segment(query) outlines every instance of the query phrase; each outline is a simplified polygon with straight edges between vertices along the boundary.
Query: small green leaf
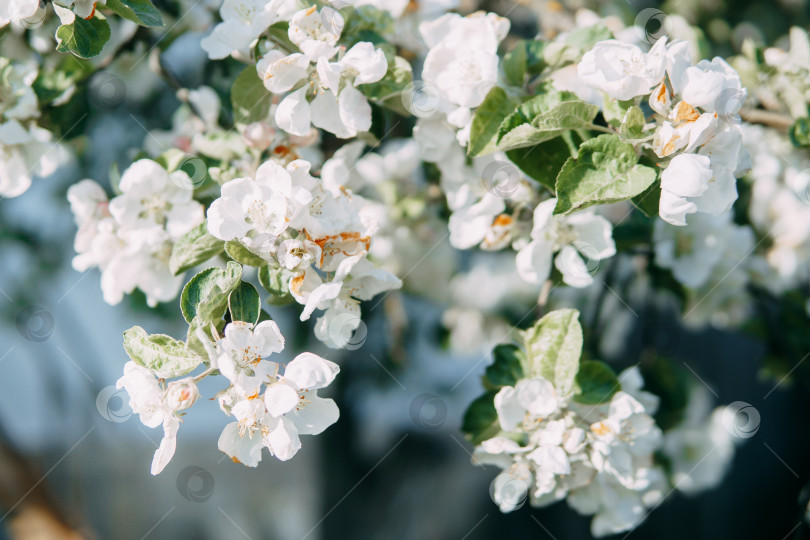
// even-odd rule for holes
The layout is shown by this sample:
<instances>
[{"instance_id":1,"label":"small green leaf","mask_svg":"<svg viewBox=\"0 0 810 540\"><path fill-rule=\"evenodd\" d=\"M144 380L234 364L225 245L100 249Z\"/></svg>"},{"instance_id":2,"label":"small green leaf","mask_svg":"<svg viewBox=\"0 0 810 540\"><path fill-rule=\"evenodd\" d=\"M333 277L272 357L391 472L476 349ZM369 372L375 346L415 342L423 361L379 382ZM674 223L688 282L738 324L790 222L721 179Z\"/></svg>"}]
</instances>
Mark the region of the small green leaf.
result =
<instances>
[{"instance_id":1,"label":"small green leaf","mask_svg":"<svg viewBox=\"0 0 810 540\"><path fill-rule=\"evenodd\" d=\"M527 378L541 376L553 383L558 392L564 396L570 394L573 389L575 377L578 372L583 340L582 331L579 321L579 311L572 309L563 309L549 313L541 319L531 328L522 333L527 352L523 371Z\"/></svg>"},{"instance_id":2,"label":"small green leaf","mask_svg":"<svg viewBox=\"0 0 810 540\"><path fill-rule=\"evenodd\" d=\"M516 346L511 344L500 344L495 347L493 351L494 362L487 367L485 373L485 379L492 387L497 388L504 386L514 386L523 376L523 372L522 365L525 361L523 352Z\"/></svg>"},{"instance_id":3,"label":"small green leaf","mask_svg":"<svg viewBox=\"0 0 810 540\"><path fill-rule=\"evenodd\" d=\"M208 233L206 223L202 223L185 234L174 244L169 262L169 267L173 274L177 275L223 252L225 243Z\"/></svg>"},{"instance_id":4,"label":"small green leaf","mask_svg":"<svg viewBox=\"0 0 810 540\"><path fill-rule=\"evenodd\" d=\"M70 52L82 58L89 58L99 55L111 35L109 24L106 20L97 15L88 20L76 17L73 23L59 26L56 32L56 38L60 41L56 48L60 52Z\"/></svg>"},{"instance_id":5,"label":"small green leaf","mask_svg":"<svg viewBox=\"0 0 810 540\"><path fill-rule=\"evenodd\" d=\"M272 94L264 86L254 66L247 66L237 77L231 89L231 101L234 117L234 122L246 124L267 119L272 101Z\"/></svg>"},{"instance_id":6,"label":"small green leaf","mask_svg":"<svg viewBox=\"0 0 810 540\"><path fill-rule=\"evenodd\" d=\"M106 7L118 15L142 26L151 27L159 27L164 25L160 11L152 4L150 0L107 0Z\"/></svg>"},{"instance_id":7,"label":"small green leaf","mask_svg":"<svg viewBox=\"0 0 810 540\"><path fill-rule=\"evenodd\" d=\"M657 174L655 169L637 163L638 158L632 145L622 142L617 135L602 135L586 141L580 146L577 158L569 158L561 169L556 181L557 201L554 214L566 214L598 204L605 204L630 199L643 192L656 180Z\"/></svg>"},{"instance_id":8,"label":"small green leaf","mask_svg":"<svg viewBox=\"0 0 810 540\"><path fill-rule=\"evenodd\" d=\"M235 261L245 265L256 267L261 267L267 264L267 262L259 256L252 252L237 240L233 239L225 243L224 248L226 253Z\"/></svg>"},{"instance_id":9,"label":"small green leaf","mask_svg":"<svg viewBox=\"0 0 810 540\"><path fill-rule=\"evenodd\" d=\"M188 350L183 342L166 335L160 334L148 335L143 328L136 326L124 332L124 349L134 362L151 370L160 378L169 378L181 376L190 372L202 362L202 358L193 351Z\"/></svg>"},{"instance_id":10,"label":"small green leaf","mask_svg":"<svg viewBox=\"0 0 810 540\"><path fill-rule=\"evenodd\" d=\"M243 281L229 294L228 303L232 321L241 321L254 324L258 321L261 311L261 299L257 290L252 284Z\"/></svg>"},{"instance_id":11,"label":"small green leaf","mask_svg":"<svg viewBox=\"0 0 810 540\"><path fill-rule=\"evenodd\" d=\"M654 134L645 132L644 130L645 122L645 118L642 110L636 106L628 108L622 121L619 131L620 140L628 143L635 144L649 140L653 138Z\"/></svg>"},{"instance_id":12,"label":"small green leaf","mask_svg":"<svg viewBox=\"0 0 810 540\"><path fill-rule=\"evenodd\" d=\"M261 285L271 295L267 298L267 302L274 305L283 305L291 303L294 300L289 291L289 286L290 274L286 269L279 267L272 267L268 265L259 269L258 274L258 278Z\"/></svg>"},{"instance_id":13,"label":"small green leaf","mask_svg":"<svg viewBox=\"0 0 810 540\"><path fill-rule=\"evenodd\" d=\"M573 400L579 403L595 405L608 402L617 391L621 389L621 384L612 368L603 362L599 361L585 361L580 364L579 372L577 374L575 380L578 391L574 396Z\"/></svg>"},{"instance_id":14,"label":"small green leaf","mask_svg":"<svg viewBox=\"0 0 810 540\"><path fill-rule=\"evenodd\" d=\"M799 147L803 147L810 146L810 118L798 118L790 129L790 139L794 146Z\"/></svg>"},{"instance_id":15,"label":"small green leaf","mask_svg":"<svg viewBox=\"0 0 810 540\"><path fill-rule=\"evenodd\" d=\"M505 91L499 87L495 86L490 91L476 111L472 121L467 152L468 156L478 156L496 151L496 138L500 124L505 118L515 110L516 103L507 96Z\"/></svg>"},{"instance_id":16,"label":"small green leaf","mask_svg":"<svg viewBox=\"0 0 810 540\"><path fill-rule=\"evenodd\" d=\"M525 81L527 57L525 42L521 39L512 50L504 55L503 62L503 69L507 80L512 86L522 87Z\"/></svg>"},{"instance_id":17,"label":"small green leaf","mask_svg":"<svg viewBox=\"0 0 810 540\"><path fill-rule=\"evenodd\" d=\"M493 390L484 394L472 402L466 411L463 419L461 429L467 436L473 444L478 444L485 440L492 438L500 432L500 427L497 412L494 405L494 398L498 390Z\"/></svg>"},{"instance_id":18,"label":"small green leaf","mask_svg":"<svg viewBox=\"0 0 810 540\"><path fill-rule=\"evenodd\" d=\"M228 305L228 299L230 292L236 288L241 280L242 268L238 263L228 262L225 269L217 268L211 268L204 270L193 277L185 286L181 295L181 310L186 321L190 323L198 316L201 324L219 320L226 312Z\"/></svg>"}]
</instances>

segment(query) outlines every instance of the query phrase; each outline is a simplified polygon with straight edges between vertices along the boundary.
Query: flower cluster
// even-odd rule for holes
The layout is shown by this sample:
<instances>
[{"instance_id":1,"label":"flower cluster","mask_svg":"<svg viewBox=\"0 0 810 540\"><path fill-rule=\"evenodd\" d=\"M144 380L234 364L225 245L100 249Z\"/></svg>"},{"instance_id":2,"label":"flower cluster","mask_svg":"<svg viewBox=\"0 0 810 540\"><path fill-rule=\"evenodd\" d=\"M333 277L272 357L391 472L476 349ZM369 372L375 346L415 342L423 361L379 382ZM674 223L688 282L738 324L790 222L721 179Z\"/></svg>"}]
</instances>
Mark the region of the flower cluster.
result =
<instances>
[{"instance_id":1,"label":"flower cluster","mask_svg":"<svg viewBox=\"0 0 810 540\"><path fill-rule=\"evenodd\" d=\"M560 394L551 382L542 377L519 380L516 385L502 388L494 398L501 434L482 443L475 451L474 462L499 466L504 471L493 481L493 498L503 511L515 510L528 495L533 506L544 506L565 498L571 506L582 514L593 515L592 532L597 537L630 529L643 519L646 508L658 502L665 477L653 465L653 453L661 444L661 432L651 416L657 407L657 397L641 390L641 375L634 369L622 373L623 390L615 393L607 404L588 406L575 403Z\"/></svg>"},{"instance_id":2,"label":"flower cluster","mask_svg":"<svg viewBox=\"0 0 810 540\"><path fill-rule=\"evenodd\" d=\"M164 436L154 456L151 468L152 475L160 474L175 453L177 433L185 410L192 406L199 396L198 382L217 371L229 381L229 386L217 395L221 410L238 421L226 425L219 440L218 447L235 462L254 467L261 461L262 449L266 447L278 459L287 460L293 457L301 447L299 435L317 435L338 420L339 412L333 400L319 397L316 390L326 387L333 381L339 370L337 365L312 353L302 353L285 365L283 374L279 374L279 363L264 359L284 349L284 339L274 321L264 321L254 325L238 321L226 325L222 339L215 335L213 344L203 335L209 354L207 369L198 375L165 382L167 375L160 370L153 370L131 361L126 364L123 377L118 380L117 387L125 389L130 397L129 405L147 427L163 426Z\"/></svg>"},{"instance_id":3,"label":"flower cluster","mask_svg":"<svg viewBox=\"0 0 810 540\"><path fill-rule=\"evenodd\" d=\"M28 64L13 62L6 58L0 58L0 197L17 197L30 188L33 174L47 176L54 172L59 164L59 156L58 145L51 143L52 136L49 131L38 126L36 120L40 115L37 95L32 87L39 73L36 67ZM0 12L0 26L4 16Z\"/></svg>"},{"instance_id":4,"label":"flower cluster","mask_svg":"<svg viewBox=\"0 0 810 540\"><path fill-rule=\"evenodd\" d=\"M367 211L365 199L340 186L328 186L309 174L309 162L297 160L284 167L271 160L261 165L253 178L237 178L222 186L222 196L212 203L208 211L208 229L217 239L239 241L250 251L269 263L285 276L289 292L304 307L300 320L307 320L315 310L326 310L315 326L315 335L330 347L341 348L360 323L360 301L372 299L376 294L401 287L401 281L389 272L378 268L366 258L378 226L373 214Z\"/></svg>"},{"instance_id":5,"label":"flower cluster","mask_svg":"<svg viewBox=\"0 0 810 540\"><path fill-rule=\"evenodd\" d=\"M726 213L737 198L736 179L749 168L749 159L743 147L739 113L747 95L735 70L719 57L693 64L686 41L669 42L664 38L657 41L650 51L645 53L636 45L613 40L599 42L584 55L578 66L579 78L588 85L603 91L612 99L624 101L646 99L654 114L652 149L657 157L669 161L661 177L660 217L672 225L686 225L686 215L701 212L717 215Z\"/></svg>"},{"instance_id":6,"label":"flower cluster","mask_svg":"<svg viewBox=\"0 0 810 540\"><path fill-rule=\"evenodd\" d=\"M115 305L136 288L144 292L150 306L173 299L183 285L183 277L173 275L168 264L174 242L205 219L203 206L192 198L192 181L184 171L168 172L154 160L142 159L132 164L122 175L118 187L120 194L109 200L100 184L88 179L71 186L67 195L79 230L74 245L77 254L73 261L74 268L81 272L97 266L101 271L101 286L106 303Z\"/></svg>"}]
</instances>

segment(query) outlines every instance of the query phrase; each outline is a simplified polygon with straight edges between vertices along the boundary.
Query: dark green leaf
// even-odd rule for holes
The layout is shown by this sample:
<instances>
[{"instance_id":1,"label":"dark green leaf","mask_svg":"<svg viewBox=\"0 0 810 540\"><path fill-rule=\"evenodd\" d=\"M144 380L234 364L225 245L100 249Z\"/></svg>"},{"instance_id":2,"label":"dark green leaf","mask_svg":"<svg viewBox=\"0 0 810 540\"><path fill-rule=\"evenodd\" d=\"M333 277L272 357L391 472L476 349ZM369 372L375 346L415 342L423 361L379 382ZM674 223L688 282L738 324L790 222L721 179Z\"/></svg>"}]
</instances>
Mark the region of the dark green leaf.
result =
<instances>
[{"instance_id":1,"label":"dark green leaf","mask_svg":"<svg viewBox=\"0 0 810 540\"><path fill-rule=\"evenodd\" d=\"M159 27L164 25L160 11L152 4L150 0L107 0L106 7L118 15L142 26L153 27Z\"/></svg>"},{"instance_id":2,"label":"dark green leaf","mask_svg":"<svg viewBox=\"0 0 810 540\"><path fill-rule=\"evenodd\" d=\"M494 362L487 367L485 373L485 380L493 387L498 388L504 386L514 386L523 376L523 372L522 365L525 361L525 356L521 350L516 346L511 344L500 344L495 347L493 351Z\"/></svg>"},{"instance_id":3,"label":"dark green leaf","mask_svg":"<svg viewBox=\"0 0 810 540\"><path fill-rule=\"evenodd\" d=\"M578 391L573 397L574 401L581 403L594 405L608 402L617 391L621 389L621 385L615 373L608 365L603 362L597 361L585 361L580 364L579 371L576 376L575 381Z\"/></svg>"},{"instance_id":4,"label":"dark green leaf","mask_svg":"<svg viewBox=\"0 0 810 540\"><path fill-rule=\"evenodd\" d=\"M494 405L494 398L498 391L494 390L484 394L472 402L465 413L463 420L461 429L467 436L473 444L478 444L483 441L493 437L500 431L500 427L497 412Z\"/></svg>"},{"instance_id":5,"label":"dark green leaf","mask_svg":"<svg viewBox=\"0 0 810 540\"><path fill-rule=\"evenodd\" d=\"M254 324L258 321L261 311L261 299L257 290L252 284L242 281L230 294L228 300L229 308L232 321L241 321Z\"/></svg>"},{"instance_id":6,"label":"dark green leaf","mask_svg":"<svg viewBox=\"0 0 810 540\"><path fill-rule=\"evenodd\" d=\"M478 156L496 151L496 138L500 124L510 114L515 110L516 103L507 96L504 90L499 87L495 86L490 91L475 112L472 122L467 152L468 156Z\"/></svg>"},{"instance_id":7,"label":"dark green leaf","mask_svg":"<svg viewBox=\"0 0 810 540\"><path fill-rule=\"evenodd\" d=\"M57 50L61 52L70 52L82 58L88 58L96 56L102 51L104 45L109 41L111 34L109 24L97 15L88 20L76 17L73 23L59 26L56 32L56 36L59 41Z\"/></svg>"}]
</instances>

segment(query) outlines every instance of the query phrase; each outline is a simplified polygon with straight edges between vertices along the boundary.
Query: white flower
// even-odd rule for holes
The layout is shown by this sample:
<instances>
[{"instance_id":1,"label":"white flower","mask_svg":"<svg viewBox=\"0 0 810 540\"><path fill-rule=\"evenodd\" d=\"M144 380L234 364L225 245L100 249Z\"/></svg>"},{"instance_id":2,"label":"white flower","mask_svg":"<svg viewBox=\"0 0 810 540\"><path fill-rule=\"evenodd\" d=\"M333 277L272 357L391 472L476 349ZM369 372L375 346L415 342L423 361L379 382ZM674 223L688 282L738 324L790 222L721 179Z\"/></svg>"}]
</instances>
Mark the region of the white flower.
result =
<instances>
[{"instance_id":1,"label":"white flower","mask_svg":"<svg viewBox=\"0 0 810 540\"><path fill-rule=\"evenodd\" d=\"M124 366L124 375L116 382L116 388L124 388L130 396L129 405L133 412L139 415L141 422L148 427L152 428L162 425L164 430L164 436L154 456L151 468L151 474L156 475L160 473L172 458L176 448L176 436L179 425L179 418L166 398L166 394L158 381L149 369L130 361Z\"/></svg>"},{"instance_id":2,"label":"white flower","mask_svg":"<svg viewBox=\"0 0 810 540\"><path fill-rule=\"evenodd\" d=\"M550 276L553 254L558 253L554 262L555 266L563 275L565 283L574 287L584 287L590 285L593 279L586 266L583 256L590 260L600 260L613 256L616 251L611 232L613 226L604 218L586 210L569 216L556 216L552 215L557 199L550 199L539 204L535 209L530 242L518 252L516 261L519 275L525 280L531 283L542 283Z\"/></svg>"},{"instance_id":3,"label":"white flower","mask_svg":"<svg viewBox=\"0 0 810 540\"><path fill-rule=\"evenodd\" d=\"M686 215L698 212L698 206L695 200L709 189L709 184L713 176L709 157L695 154L680 154L672 159L669 165L662 173L660 205L659 212L662 219L671 224L682 226L686 224Z\"/></svg>"},{"instance_id":4,"label":"white flower","mask_svg":"<svg viewBox=\"0 0 810 540\"><path fill-rule=\"evenodd\" d=\"M109 210L120 228L125 231L137 229L151 229L157 225L172 240L178 239L204 219L202 206L192 199L191 180L185 172L179 170L170 174L156 162L145 158L135 162L123 172L119 185L122 194L110 201Z\"/></svg>"},{"instance_id":5,"label":"white flower","mask_svg":"<svg viewBox=\"0 0 810 540\"><path fill-rule=\"evenodd\" d=\"M47 176L55 172L63 156L59 146L51 142L52 136L50 132L31 123L27 128L15 120L10 120L4 123L0 123L0 196L10 198L18 196L27 191L31 184L33 176Z\"/></svg>"},{"instance_id":6,"label":"white flower","mask_svg":"<svg viewBox=\"0 0 810 540\"><path fill-rule=\"evenodd\" d=\"M317 394L317 390L324 388L332 382L339 371L338 365L311 353L302 353L285 366L284 374L279 381L268 386L263 398L269 413L276 417L283 416L291 421L296 428L298 434L318 434L337 421L339 412L333 400L321 398Z\"/></svg>"},{"instance_id":7,"label":"white flower","mask_svg":"<svg viewBox=\"0 0 810 540\"><path fill-rule=\"evenodd\" d=\"M266 88L273 93L281 93L289 91L300 81L306 77L310 63L305 55L298 53L287 55L274 49L269 51L259 59L256 68Z\"/></svg>"},{"instance_id":8,"label":"white flower","mask_svg":"<svg viewBox=\"0 0 810 540\"><path fill-rule=\"evenodd\" d=\"M610 97L620 100L628 100L640 95L648 94L651 88L661 82L664 76L666 67L666 58L665 53L666 39L659 39L648 54L635 45L614 40L600 41L589 51L584 54L578 66L579 77L586 83L607 93Z\"/></svg>"},{"instance_id":9,"label":"white flower","mask_svg":"<svg viewBox=\"0 0 810 540\"><path fill-rule=\"evenodd\" d=\"M702 108L707 111L727 115L737 114L744 101L747 94L743 88L738 74L726 61L716 56L712 61L702 60L695 66L687 67L684 72L685 84L681 93L683 99L694 107Z\"/></svg>"},{"instance_id":10,"label":"white flower","mask_svg":"<svg viewBox=\"0 0 810 540\"><path fill-rule=\"evenodd\" d=\"M134 163L123 173L119 187L123 193L108 202L101 188L89 180L72 187L68 194L79 230L75 244L77 255L73 261L73 267L81 272L98 265L102 272L101 285L105 301L113 306L121 301L124 295L139 287L146 295L149 305L174 299L183 283L183 276L174 276L168 266L173 242L204 220L203 207L193 199L188 176L180 171L170 174L154 161L144 159Z\"/></svg>"},{"instance_id":11,"label":"white flower","mask_svg":"<svg viewBox=\"0 0 810 540\"><path fill-rule=\"evenodd\" d=\"M726 407L711 408L711 397L704 387L695 386L691 391L683 422L665 433L662 451L669 457L672 471L672 483L676 489L690 495L714 488L721 482L728 471L735 454L735 438L732 433L724 427L722 417Z\"/></svg>"},{"instance_id":12,"label":"white flower","mask_svg":"<svg viewBox=\"0 0 810 540\"><path fill-rule=\"evenodd\" d=\"M261 385L270 382L278 372L278 364L264 359L274 353L282 352L284 345L284 339L275 321L265 321L258 323L255 327L251 324L240 321L234 321L226 326L223 339L219 342L219 355L217 361L217 367L226 378L246 397L255 396L259 391Z\"/></svg>"},{"instance_id":13,"label":"white flower","mask_svg":"<svg viewBox=\"0 0 810 540\"><path fill-rule=\"evenodd\" d=\"M246 50L254 40L258 38L262 33L278 19L280 7L284 4L284 0L224 0L220 9L220 15L223 21L216 26L211 34L202 39L201 46L207 52L210 59L221 59L237 52Z\"/></svg>"},{"instance_id":14,"label":"white flower","mask_svg":"<svg viewBox=\"0 0 810 540\"><path fill-rule=\"evenodd\" d=\"M238 421L226 425L219 439L218 447L235 461L251 467L256 467L261 459L261 451L264 446L276 457L283 461L291 459L301 447L300 435L317 435L338 420L339 412L333 400L318 397L317 390L328 386L334 379L339 370L337 365L311 353L301 353L286 366L284 375L267 382L267 388L262 398L236 399L236 403L229 408Z\"/></svg>"},{"instance_id":15,"label":"white flower","mask_svg":"<svg viewBox=\"0 0 810 540\"><path fill-rule=\"evenodd\" d=\"M497 53L498 45L509 30L509 21L492 13L478 12L465 17L455 14L447 14L433 21L420 24L420 31L426 43L430 48L425 60L422 76L424 81L433 85L437 88L443 101L464 107L477 107L497 81L499 59Z\"/></svg>"},{"instance_id":16,"label":"white flower","mask_svg":"<svg viewBox=\"0 0 810 540\"><path fill-rule=\"evenodd\" d=\"M325 7L319 12L316 6L297 12L289 22L288 37L304 54L309 60L315 62L322 58L331 58L339 50L336 46L344 25L344 21L340 13L330 7Z\"/></svg>"},{"instance_id":17,"label":"white flower","mask_svg":"<svg viewBox=\"0 0 810 540\"><path fill-rule=\"evenodd\" d=\"M191 407L200 395L197 385L192 378L186 378L169 382L166 391L166 401L168 405L172 410L177 411L183 410Z\"/></svg>"},{"instance_id":18,"label":"white flower","mask_svg":"<svg viewBox=\"0 0 810 540\"><path fill-rule=\"evenodd\" d=\"M25 19L33 16L37 11L39 7L39 0L5 0L0 7L0 28L12 22L19 23Z\"/></svg>"},{"instance_id":19,"label":"white flower","mask_svg":"<svg viewBox=\"0 0 810 540\"><path fill-rule=\"evenodd\" d=\"M495 405L501 427L504 431L513 431L519 427L531 426L533 421L541 420L555 412L558 407L558 400L556 392L552 384L543 377L520 380L515 387L503 387L495 397Z\"/></svg>"}]
</instances>

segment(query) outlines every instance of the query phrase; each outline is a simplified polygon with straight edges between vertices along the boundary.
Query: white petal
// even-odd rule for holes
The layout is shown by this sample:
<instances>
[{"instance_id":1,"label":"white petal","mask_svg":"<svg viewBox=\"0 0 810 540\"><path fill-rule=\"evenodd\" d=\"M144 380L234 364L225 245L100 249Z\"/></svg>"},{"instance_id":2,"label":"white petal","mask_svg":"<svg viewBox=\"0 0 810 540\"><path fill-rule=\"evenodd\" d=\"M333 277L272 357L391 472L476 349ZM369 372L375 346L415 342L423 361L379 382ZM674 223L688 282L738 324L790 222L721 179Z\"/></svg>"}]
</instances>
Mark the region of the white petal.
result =
<instances>
[{"instance_id":1,"label":"white petal","mask_svg":"<svg viewBox=\"0 0 810 540\"><path fill-rule=\"evenodd\" d=\"M339 371L339 366L333 362L324 359L313 353L306 352L300 354L285 367L284 377L296 385L301 389L317 389L326 387L333 381Z\"/></svg>"}]
</instances>

